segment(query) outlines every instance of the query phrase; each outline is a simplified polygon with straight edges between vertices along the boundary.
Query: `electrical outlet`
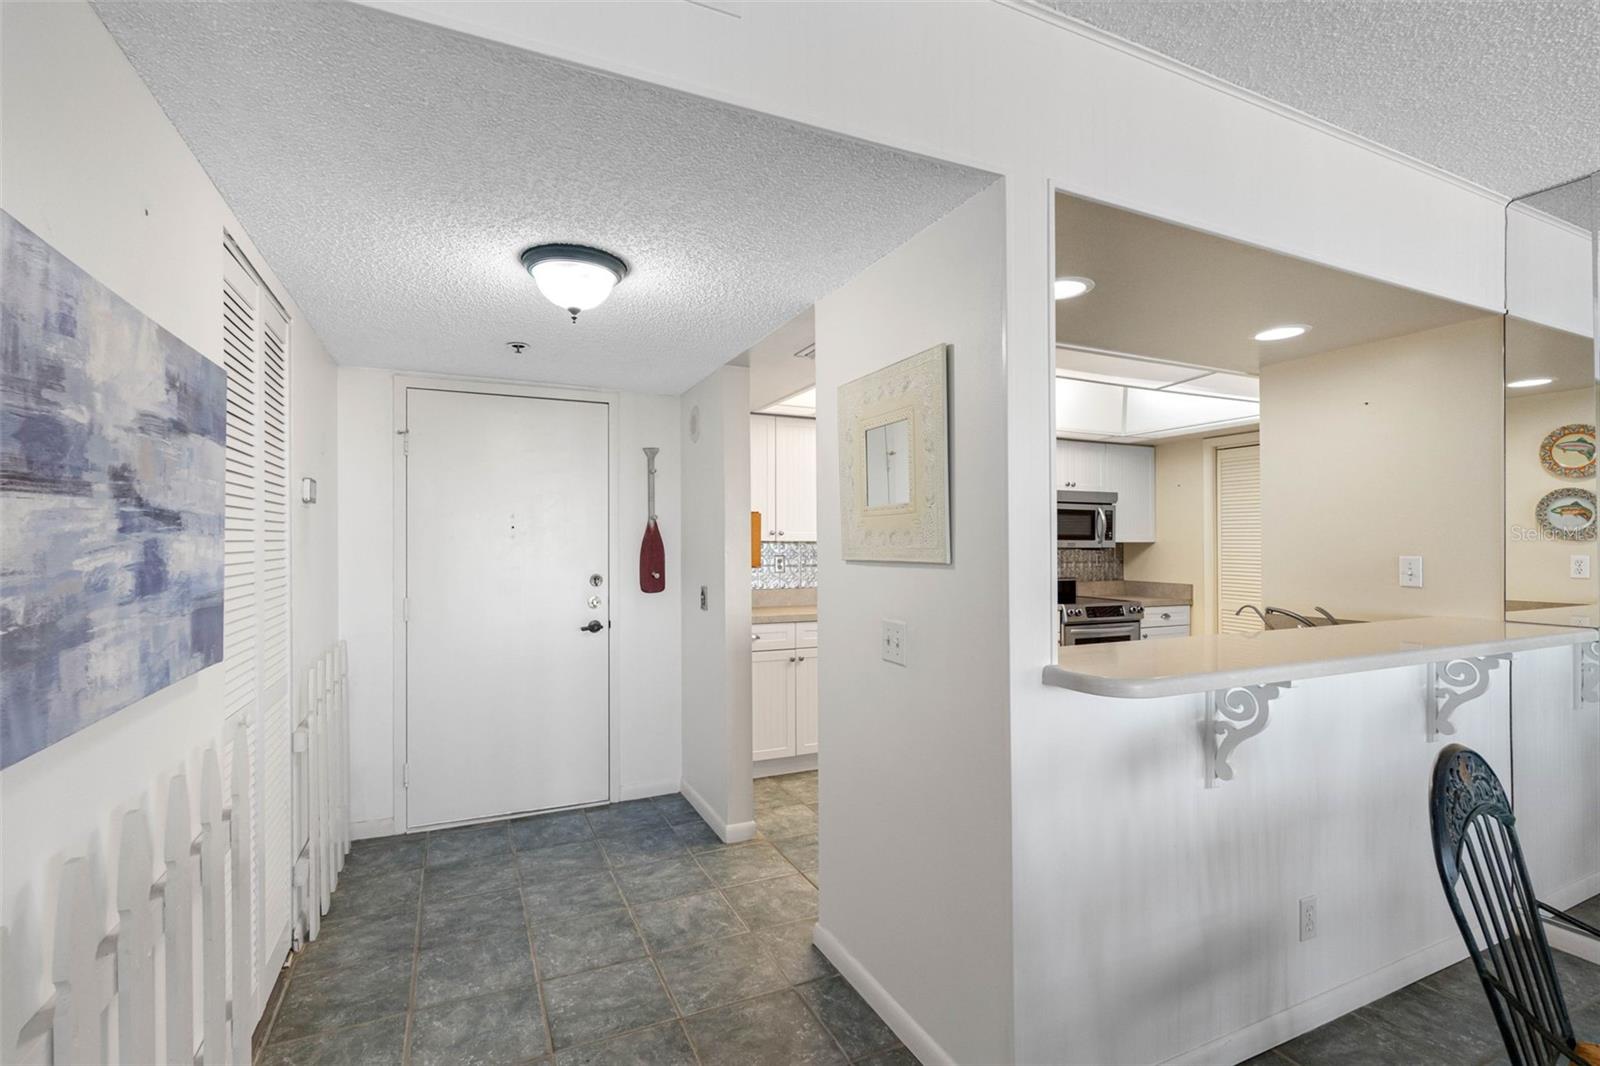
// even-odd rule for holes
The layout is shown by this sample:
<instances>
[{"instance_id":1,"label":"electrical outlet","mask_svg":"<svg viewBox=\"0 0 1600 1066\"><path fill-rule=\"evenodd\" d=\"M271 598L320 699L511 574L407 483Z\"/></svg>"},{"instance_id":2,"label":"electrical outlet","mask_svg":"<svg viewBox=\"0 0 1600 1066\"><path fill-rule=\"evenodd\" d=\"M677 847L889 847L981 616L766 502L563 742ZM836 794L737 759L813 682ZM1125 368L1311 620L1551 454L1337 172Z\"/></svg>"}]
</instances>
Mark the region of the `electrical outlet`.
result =
<instances>
[{"instance_id":1,"label":"electrical outlet","mask_svg":"<svg viewBox=\"0 0 1600 1066\"><path fill-rule=\"evenodd\" d=\"M1399 586L1407 588L1422 588L1424 584L1423 579L1423 556L1399 556Z\"/></svg>"},{"instance_id":2,"label":"electrical outlet","mask_svg":"<svg viewBox=\"0 0 1600 1066\"><path fill-rule=\"evenodd\" d=\"M1299 899L1299 940L1303 942L1313 939L1317 936L1318 921L1317 910L1317 897L1313 895Z\"/></svg>"},{"instance_id":3,"label":"electrical outlet","mask_svg":"<svg viewBox=\"0 0 1600 1066\"><path fill-rule=\"evenodd\" d=\"M1570 558L1570 577L1574 579L1588 579L1591 575L1591 560L1587 554L1572 554Z\"/></svg>"},{"instance_id":4,"label":"electrical outlet","mask_svg":"<svg viewBox=\"0 0 1600 1066\"><path fill-rule=\"evenodd\" d=\"M905 622L893 620L882 620L881 657L884 661L902 666L906 665L906 655L908 648L907 627Z\"/></svg>"}]
</instances>

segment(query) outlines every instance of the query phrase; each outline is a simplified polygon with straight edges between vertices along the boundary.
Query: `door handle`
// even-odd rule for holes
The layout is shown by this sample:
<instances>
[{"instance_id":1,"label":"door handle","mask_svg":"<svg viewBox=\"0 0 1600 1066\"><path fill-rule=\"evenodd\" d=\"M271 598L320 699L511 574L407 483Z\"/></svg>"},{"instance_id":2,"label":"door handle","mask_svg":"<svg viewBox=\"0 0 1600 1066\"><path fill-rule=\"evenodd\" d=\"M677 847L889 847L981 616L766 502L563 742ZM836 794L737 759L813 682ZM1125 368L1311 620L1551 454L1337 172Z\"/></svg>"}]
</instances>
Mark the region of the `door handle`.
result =
<instances>
[{"instance_id":1,"label":"door handle","mask_svg":"<svg viewBox=\"0 0 1600 1066\"><path fill-rule=\"evenodd\" d=\"M604 625L598 620L591 620L588 624L580 627L580 631L585 631L591 633L597 633L604 629Z\"/></svg>"}]
</instances>

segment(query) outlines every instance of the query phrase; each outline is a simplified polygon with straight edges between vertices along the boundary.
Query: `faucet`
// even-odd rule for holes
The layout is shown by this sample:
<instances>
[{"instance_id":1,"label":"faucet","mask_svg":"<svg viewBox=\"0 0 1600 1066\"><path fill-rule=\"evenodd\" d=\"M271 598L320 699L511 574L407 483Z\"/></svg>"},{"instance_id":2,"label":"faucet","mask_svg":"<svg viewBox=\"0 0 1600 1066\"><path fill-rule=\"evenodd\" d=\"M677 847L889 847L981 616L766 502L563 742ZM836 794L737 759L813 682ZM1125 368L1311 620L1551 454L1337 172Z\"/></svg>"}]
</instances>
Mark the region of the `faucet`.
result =
<instances>
[{"instance_id":1,"label":"faucet","mask_svg":"<svg viewBox=\"0 0 1600 1066\"><path fill-rule=\"evenodd\" d=\"M1315 628L1315 623L1305 616L1289 610L1268 605L1262 618L1265 623L1265 615L1278 614L1287 617L1296 622L1298 626L1308 628Z\"/></svg>"},{"instance_id":2,"label":"faucet","mask_svg":"<svg viewBox=\"0 0 1600 1066\"><path fill-rule=\"evenodd\" d=\"M1267 623L1266 618L1260 608L1253 604L1243 604L1235 613L1238 617L1247 610L1254 611L1261 620L1265 627Z\"/></svg>"},{"instance_id":3,"label":"faucet","mask_svg":"<svg viewBox=\"0 0 1600 1066\"><path fill-rule=\"evenodd\" d=\"M1339 620L1325 608L1320 606L1315 606L1314 609L1317 613L1327 620L1329 625L1340 625Z\"/></svg>"}]
</instances>

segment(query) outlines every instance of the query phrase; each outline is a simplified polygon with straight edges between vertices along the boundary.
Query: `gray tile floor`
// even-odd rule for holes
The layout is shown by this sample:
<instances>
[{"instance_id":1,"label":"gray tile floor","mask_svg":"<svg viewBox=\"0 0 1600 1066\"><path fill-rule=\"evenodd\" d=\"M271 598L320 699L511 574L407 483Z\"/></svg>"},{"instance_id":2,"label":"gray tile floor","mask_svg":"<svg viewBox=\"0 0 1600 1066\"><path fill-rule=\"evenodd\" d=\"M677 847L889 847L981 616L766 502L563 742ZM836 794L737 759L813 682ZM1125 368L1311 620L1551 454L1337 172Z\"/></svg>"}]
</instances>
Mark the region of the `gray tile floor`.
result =
<instances>
[{"instance_id":1,"label":"gray tile floor","mask_svg":"<svg viewBox=\"0 0 1600 1066\"><path fill-rule=\"evenodd\" d=\"M319 938L297 957L274 993L259 1062L273 1066L331 1063L548 1063L552 1065L865 1063L871 1066L911 1066L916 1062L879 1018L809 942L817 905L816 773L759 779L755 784L758 840L724 846L680 795L355 844Z\"/></svg>"},{"instance_id":2,"label":"gray tile floor","mask_svg":"<svg viewBox=\"0 0 1600 1066\"><path fill-rule=\"evenodd\" d=\"M1385 1064L1412 1066L1497 1066L1508 1061L1485 995L1470 961L1463 961L1249 1060L1244 1066L1374 1066ZM1558 951L1555 957L1575 1031L1580 1039L1600 1040L1600 967ZM1597 895L1572 911L1591 924L1600 925L1600 899Z\"/></svg>"}]
</instances>

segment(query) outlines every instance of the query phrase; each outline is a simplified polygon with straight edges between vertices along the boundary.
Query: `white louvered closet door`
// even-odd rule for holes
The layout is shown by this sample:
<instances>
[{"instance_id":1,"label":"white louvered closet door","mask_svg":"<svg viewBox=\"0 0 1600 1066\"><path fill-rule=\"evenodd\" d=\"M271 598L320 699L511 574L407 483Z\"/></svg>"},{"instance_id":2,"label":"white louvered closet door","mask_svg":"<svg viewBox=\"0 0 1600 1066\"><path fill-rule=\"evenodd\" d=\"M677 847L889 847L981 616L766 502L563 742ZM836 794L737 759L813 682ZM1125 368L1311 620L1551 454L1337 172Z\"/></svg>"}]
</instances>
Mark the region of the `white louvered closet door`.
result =
<instances>
[{"instance_id":1,"label":"white louvered closet door","mask_svg":"<svg viewBox=\"0 0 1600 1066\"><path fill-rule=\"evenodd\" d=\"M1218 633L1243 633L1261 630L1261 620L1251 611L1242 616L1235 613L1246 604L1260 607L1262 598L1262 552L1259 445L1218 450L1216 454L1217 502Z\"/></svg>"},{"instance_id":2,"label":"white louvered closet door","mask_svg":"<svg viewBox=\"0 0 1600 1066\"><path fill-rule=\"evenodd\" d=\"M285 938L290 922L292 869L290 751L288 492L288 318L235 245L226 240L223 259L224 357L228 382L225 530L224 698L227 717L248 719L251 769L252 969L257 981L257 1004L269 976L262 973L269 952Z\"/></svg>"}]
</instances>

